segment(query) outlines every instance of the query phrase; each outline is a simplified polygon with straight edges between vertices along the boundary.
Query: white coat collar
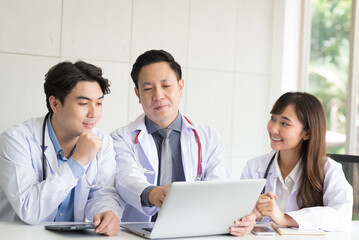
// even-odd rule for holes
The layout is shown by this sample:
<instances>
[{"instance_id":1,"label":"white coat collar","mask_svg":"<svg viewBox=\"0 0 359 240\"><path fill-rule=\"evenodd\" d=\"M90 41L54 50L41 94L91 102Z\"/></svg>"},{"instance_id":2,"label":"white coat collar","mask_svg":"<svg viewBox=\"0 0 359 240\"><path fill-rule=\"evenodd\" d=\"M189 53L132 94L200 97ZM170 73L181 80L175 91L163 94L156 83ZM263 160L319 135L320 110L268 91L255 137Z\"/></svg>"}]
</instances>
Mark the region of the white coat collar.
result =
<instances>
[{"instance_id":1,"label":"white coat collar","mask_svg":"<svg viewBox=\"0 0 359 240\"><path fill-rule=\"evenodd\" d=\"M145 123L145 114L142 114L134 120L129 126L127 130L127 134L131 135L131 142L132 140L134 145L134 142L136 135L139 147L138 150L142 149L143 153L146 157L148 161L151 165L154 171L158 173L158 165L159 167L157 149L153 138L151 134L147 130ZM193 147L193 142L188 139L194 138L194 132L191 130L197 128L195 127L186 120L182 114L181 140L182 156L190 156L197 161L198 155L198 146L196 143ZM185 177L191 179L194 173L185 171ZM186 168L187 161L183 161L184 170ZM191 167L192 163L188 162ZM188 169L195 170L189 167Z\"/></svg>"},{"instance_id":2,"label":"white coat collar","mask_svg":"<svg viewBox=\"0 0 359 240\"><path fill-rule=\"evenodd\" d=\"M291 178L291 180L295 183L297 182L301 174L302 170L302 159L301 159L296 163L295 167L292 170L288 175L287 178ZM274 162L275 166L275 175L278 176L280 181L281 181L283 185L285 181L285 178L284 180L280 171L279 162L278 164L278 160L277 156Z\"/></svg>"},{"instance_id":3,"label":"white coat collar","mask_svg":"<svg viewBox=\"0 0 359 240\"><path fill-rule=\"evenodd\" d=\"M276 151L272 151L266 155L265 156L263 160L263 163L257 165L257 172L258 172L260 177L263 178L264 178L265 173L269 164L271 160L275 153L275 157L272 163L269 168L267 178L267 182L265 186L265 191L272 191L273 187L274 180L275 174L275 162L278 156L277 152Z\"/></svg>"},{"instance_id":4,"label":"white coat collar","mask_svg":"<svg viewBox=\"0 0 359 240\"><path fill-rule=\"evenodd\" d=\"M48 133L48 129L46 125L45 130L45 152L44 152L46 160L47 165L46 163L47 169L46 167L47 173L47 177L51 172L51 174L56 170L58 166L56 153L53 145ZM40 149L42 148L42 132L44 117L40 117L42 118L37 118L33 124L34 130L34 134L35 138L39 145Z\"/></svg>"},{"instance_id":5,"label":"white coat collar","mask_svg":"<svg viewBox=\"0 0 359 240\"><path fill-rule=\"evenodd\" d=\"M144 118L145 120L145 115L144 113L142 114L138 117L130 124L128 128L127 133L131 133L137 130L143 132L141 131L146 130L147 133L147 129L146 128Z\"/></svg>"},{"instance_id":6,"label":"white coat collar","mask_svg":"<svg viewBox=\"0 0 359 240\"><path fill-rule=\"evenodd\" d=\"M270 153L266 154L263 160L263 162L262 164L258 164L257 169L258 172L261 173L261 176L265 176L264 175L266 171L270 161L272 158L274 154L276 154L275 158L270 167L268 172L268 176L274 172L275 170L274 166L274 162L277 158L278 155L276 151L271 151Z\"/></svg>"},{"instance_id":7,"label":"white coat collar","mask_svg":"<svg viewBox=\"0 0 359 240\"><path fill-rule=\"evenodd\" d=\"M137 130L142 132L145 128L147 133L147 130L145 124L145 114L143 113L138 117L130 124L128 128L127 133L131 133ZM182 131L188 129L186 128L196 129L196 127L194 126L192 121L190 120L192 124L191 124L187 121L183 115L182 116Z\"/></svg>"},{"instance_id":8,"label":"white coat collar","mask_svg":"<svg viewBox=\"0 0 359 240\"><path fill-rule=\"evenodd\" d=\"M197 167L193 169L193 166L198 166L198 146L199 146L195 139L196 139L195 135L194 130L197 130L195 126L193 125L196 124L189 119L188 120L192 122L190 123L188 122L182 114L182 119L181 142L182 160L183 168L185 169L184 173L185 175L186 181L190 181L194 180L197 173ZM201 136L199 136L200 140L201 142ZM182 157L186 155L186 158ZM200 132L197 133L200 134ZM203 150L202 153L203 155Z\"/></svg>"},{"instance_id":9,"label":"white coat collar","mask_svg":"<svg viewBox=\"0 0 359 240\"><path fill-rule=\"evenodd\" d=\"M182 115L182 132L183 132L188 129L188 128L197 130L196 127L195 127L193 122L189 119ZM186 120L188 119L189 121ZM191 123L188 122L190 121Z\"/></svg>"}]
</instances>

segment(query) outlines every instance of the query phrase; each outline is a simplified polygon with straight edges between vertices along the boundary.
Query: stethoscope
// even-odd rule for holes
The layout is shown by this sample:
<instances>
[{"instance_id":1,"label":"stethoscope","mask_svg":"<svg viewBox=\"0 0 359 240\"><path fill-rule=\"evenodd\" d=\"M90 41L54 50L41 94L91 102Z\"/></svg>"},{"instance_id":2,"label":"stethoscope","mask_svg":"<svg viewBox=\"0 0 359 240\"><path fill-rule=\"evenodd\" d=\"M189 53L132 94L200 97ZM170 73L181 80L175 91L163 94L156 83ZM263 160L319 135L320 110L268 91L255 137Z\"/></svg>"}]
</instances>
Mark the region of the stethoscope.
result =
<instances>
[{"instance_id":1,"label":"stethoscope","mask_svg":"<svg viewBox=\"0 0 359 240\"><path fill-rule=\"evenodd\" d=\"M42 137L42 164L43 176L43 180L46 180L46 167L45 148L45 136L46 124L47 120L51 113L49 111L45 116L44 121L43 119ZM99 184L99 165L98 154L96 154L96 161L97 173L96 182L95 184L91 184L87 177L87 176L86 172L84 173L88 188L92 188L101 186L101 184Z\"/></svg>"},{"instance_id":2,"label":"stethoscope","mask_svg":"<svg viewBox=\"0 0 359 240\"><path fill-rule=\"evenodd\" d=\"M276 152L272 157L267 167L264 175L264 179L267 179L269 171L270 168L275 158L276 154ZM262 194L266 193L265 192L265 185L261 193Z\"/></svg>"},{"instance_id":3,"label":"stethoscope","mask_svg":"<svg viewBox=\"0 0 359 240\"><path fill-rule=\"evenodd\" d=\"M201 156L201 144L199 136L197 131L195 130L197 129L192 128L193 131L195 135L198 145L198 163L197 174L197 178L196 176L197 181L201 181L202 175ZM147 169L144 167L142 165L139 160L138 149L138 137L141 131L140 129L139 131L135 137L134 142L136 150L136 159L138 166L142 169L144 173L154 174L156 172ZM187 117L183 116L189 124L193 126L193 125L189 119Z\"/></svg>"}]
</instances>

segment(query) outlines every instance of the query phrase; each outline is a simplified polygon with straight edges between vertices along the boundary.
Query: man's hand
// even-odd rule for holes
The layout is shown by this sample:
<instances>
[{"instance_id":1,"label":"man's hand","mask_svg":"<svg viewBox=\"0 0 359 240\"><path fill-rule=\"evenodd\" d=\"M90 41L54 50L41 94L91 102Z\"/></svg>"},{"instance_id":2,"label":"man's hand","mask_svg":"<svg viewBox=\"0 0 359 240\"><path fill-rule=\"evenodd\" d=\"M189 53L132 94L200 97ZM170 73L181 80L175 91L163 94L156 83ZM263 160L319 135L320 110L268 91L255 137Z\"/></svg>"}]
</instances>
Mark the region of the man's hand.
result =
<instances>
[{"instance_id":1,"label":"man's hand","mask_svg":"<svg viewBox=\"0 0 359 240\"><path fill-rule=\"evenodd\" d=\"M167 193L170 186L170 184L164 187L156 187L152 189L149 193L148 197L151 204L157 206L155 207L161 208L161 207L163 203Z\"/></svg>"},{"instance_id":2,"label":"man's hand","mask_svg":"<svg viewBox=\"0 0 359 240\"><path fill-rule=\"evenodd\" d=\"M230 234L236 236L243 236L247 234L252 230L256 223L256 215L253 211L251 214L242 218L238 220L234 221L235 226L231 226L230 229Z\"/></svg>"},{"instance_id":3,"label":"man's hand","mask_svg":"<svg viewBox=\"0 0 359 240\"><path fill-rule=\"evenodd\" d=\"M117 235L120 230L120 228L119 217L112 211L108 211L100 213L94 216L93 221L94 226L98 226L95 230L96 233L103 234L109 236L113 236Z\"/></svg>"},{"instance_id":4,"label":"man's hand","mask_svg":"<svg viewBox=\"0 0 359 240\"><path fill-rule=\"evenodd\" d=\"M76 150L72 157L83 167L89 163L101 149L102 147L102 142L99 136L92 132L83 132L79 137L77 142L76 145Z\"/></svg>"}]
</instances>

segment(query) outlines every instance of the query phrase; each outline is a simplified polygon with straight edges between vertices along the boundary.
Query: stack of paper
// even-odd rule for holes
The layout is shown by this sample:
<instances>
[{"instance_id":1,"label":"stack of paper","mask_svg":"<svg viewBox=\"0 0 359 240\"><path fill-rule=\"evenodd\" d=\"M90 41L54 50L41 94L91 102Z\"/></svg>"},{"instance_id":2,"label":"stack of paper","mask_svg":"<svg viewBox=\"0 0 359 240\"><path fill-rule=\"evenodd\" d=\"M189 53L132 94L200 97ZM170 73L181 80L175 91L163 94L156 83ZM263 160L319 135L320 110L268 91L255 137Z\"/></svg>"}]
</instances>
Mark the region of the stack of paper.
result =
<instances>
[{"instance_id":1,"label":"stack of paper","mask_svg":"<svg viewBox=\"0 0 359 240\"><path fill-rule=\"evenodd\" d=\"M272 223L272 225L273 229L281 235L322 235L320 236L325 235L325 232L322 230L317 229L309 230L300 230L296 228L284 226L279 226L274 223Z\"/></svg>"}]
</instances>

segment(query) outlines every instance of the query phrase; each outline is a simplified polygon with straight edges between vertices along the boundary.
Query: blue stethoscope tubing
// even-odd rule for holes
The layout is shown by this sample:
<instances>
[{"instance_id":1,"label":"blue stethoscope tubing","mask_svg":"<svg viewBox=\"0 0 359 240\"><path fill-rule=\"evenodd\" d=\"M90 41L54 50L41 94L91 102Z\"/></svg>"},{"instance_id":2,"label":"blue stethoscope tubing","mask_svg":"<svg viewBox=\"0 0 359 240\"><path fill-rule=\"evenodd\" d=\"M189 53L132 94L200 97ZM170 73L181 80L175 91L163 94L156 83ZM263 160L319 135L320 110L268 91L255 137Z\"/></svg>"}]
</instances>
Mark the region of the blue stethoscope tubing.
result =
<instances>
[{"instance_id":1,"label":"blue stethoscope tubing","mask_svg":"<svg viewBox=\"0 0 359 240\"><path fill-rule=\"evenodd\" d=\"M198 147L198 160L197 177L197 181L201 181L202 175L201 155L201 144L200 140L199 135L196 129L192 128L193 131L195 135L197 141ZM141 131L139 131L136 135L134 141L135 145L137 150L138 138L138 137ZM189 124L193 126L192 122L187 118L188 117L183 116ZM138 160L139 162L139 159Z\"/></svg>"},{"instance_id":2,"label":"blue stethoscope tubing","mask_svg":"<svg viewBox=\"0 0 359 240\"><path fill-rule=\"evenodd\" d=\"M269 171L270 168L275 158L276 154L276 152L272 157L267 167L264 175L264 179L267 179ZM266 193L265 192L265 185L261 193L262 194Z\"/></svg>"}]
</instances>

